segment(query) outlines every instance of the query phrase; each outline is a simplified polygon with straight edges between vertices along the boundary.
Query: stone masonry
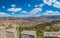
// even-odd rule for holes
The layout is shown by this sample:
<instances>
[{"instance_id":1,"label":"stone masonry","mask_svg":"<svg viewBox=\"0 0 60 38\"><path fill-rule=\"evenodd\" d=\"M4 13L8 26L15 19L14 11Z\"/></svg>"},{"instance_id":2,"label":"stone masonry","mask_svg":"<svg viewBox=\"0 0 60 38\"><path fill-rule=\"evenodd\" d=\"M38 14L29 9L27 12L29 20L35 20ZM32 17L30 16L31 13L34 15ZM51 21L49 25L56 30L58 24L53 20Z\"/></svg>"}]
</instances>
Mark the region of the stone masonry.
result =
<instances>
[{"instance_id":1,"label":"stone masonry","mask_svg":"<svg viewBox=\"0 0 60 38\"><path fill-rule=\"evenodd\" d=\"M13 28L7 28L4 26L0 26L0 38L18 38L18 33L17 29Z\"/></svg>"}]
</instances>

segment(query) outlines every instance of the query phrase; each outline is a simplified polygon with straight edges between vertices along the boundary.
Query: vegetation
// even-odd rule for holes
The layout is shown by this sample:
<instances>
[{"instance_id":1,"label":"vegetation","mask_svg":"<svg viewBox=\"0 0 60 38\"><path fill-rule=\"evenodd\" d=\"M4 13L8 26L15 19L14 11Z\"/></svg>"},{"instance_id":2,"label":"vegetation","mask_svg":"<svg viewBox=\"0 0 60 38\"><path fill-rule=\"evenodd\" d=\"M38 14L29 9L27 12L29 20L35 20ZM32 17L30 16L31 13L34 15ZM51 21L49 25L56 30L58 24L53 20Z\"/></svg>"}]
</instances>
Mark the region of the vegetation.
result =
<instances>
[{"instance_id":1,"label":"vegetation","mask_svg":"<svg viewBox=\"0 0 60 38\"><path fill-rule=\"evenodd\" d=\"M9 26L8 24L8 28L7 26L6 29L13 28L11 24Z\"/></svg>"},{"instance_id":2,"label":"vegetation","mask_svg":"<svg viewBox=\"0 0 60 38\"><path fill-rule=\"evenodd\" d=\"M60 23L60 20L53 20L55 21L45 23L43 24L39 24L34 27L19 27L19 32L21 37L21 32L24 30L35 30L37 33L37 38L43 38L43 35L45 31L58 31L58 28L52 27L54 24L59 23Z\"/></svg>"}]
</instances>

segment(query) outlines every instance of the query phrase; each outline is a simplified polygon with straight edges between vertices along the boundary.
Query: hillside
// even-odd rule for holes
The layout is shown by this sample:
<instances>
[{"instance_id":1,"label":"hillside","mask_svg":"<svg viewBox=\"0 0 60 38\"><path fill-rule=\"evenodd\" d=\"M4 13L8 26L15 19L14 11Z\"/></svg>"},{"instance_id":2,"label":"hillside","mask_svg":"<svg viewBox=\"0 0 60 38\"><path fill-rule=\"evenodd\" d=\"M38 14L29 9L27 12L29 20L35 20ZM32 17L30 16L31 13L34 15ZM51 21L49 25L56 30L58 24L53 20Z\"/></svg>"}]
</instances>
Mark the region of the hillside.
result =
<instances>
[{"instance_id":1,"label":"hillside","mask_svg":"<svg viewBox=\"0 0 60 38\"><path fill-rule=\"evenodd\" d=\"M19 27L19 33L21 33L23 30L33 30L36 31L37 33L36 33L37 34L37 38L44 38L44 32L48 31L48 32L57 32L57 31L60 31L60 20L56 20L42 24L39 24L34 27ZM21 34L20 34L21 35Z\"/></svg>"},{"instance_id":2,"label":"hillside","mask_svg":"<svg viewBox=\"0 0 60 38\"><path fill-rule=\"evenodd\" d=\"M50 22L54 19L42 18L18 18L8 17L10 18L6 17L7 18L3 17L5 18L0 18L0 25L6 25L7 26L11 24L13 26L17 25L15 26L19 25L21 27L33 27L37 25L38 24L42 24L48 22Z\"/></svg>"}]
</instances>

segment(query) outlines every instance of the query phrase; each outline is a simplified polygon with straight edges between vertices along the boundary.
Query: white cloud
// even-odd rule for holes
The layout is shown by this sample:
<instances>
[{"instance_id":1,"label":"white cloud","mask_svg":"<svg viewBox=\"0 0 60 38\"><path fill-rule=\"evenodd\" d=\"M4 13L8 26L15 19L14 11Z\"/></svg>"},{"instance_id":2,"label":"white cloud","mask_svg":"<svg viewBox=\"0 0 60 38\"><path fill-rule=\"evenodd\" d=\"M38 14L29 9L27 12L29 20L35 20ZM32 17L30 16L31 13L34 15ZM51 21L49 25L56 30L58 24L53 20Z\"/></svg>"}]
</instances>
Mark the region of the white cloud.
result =
<instances>
[{"instance_id":1,"label":"white cloud","mask_svg":"<svg viewBox=\"0 0 60 38\"><path fill-rule=\"evenodd\" d=\"M0 12L0 17L6 17L10 16L10 15L3 12Z\"/></svg>"},{"instance_id":2,"label":"white cloud","mask_svg":"<svg viewBox=\"0 0 60 38\"><path fill-rule=\"evenodd\" d=\"M53 2L57 1L55 0L43 0L44 3L50 5L51 6Z\"/></svg>"},{"instance_id":3,"label":"white cloud","mask_svg":"<svg viewBox=\"0 0 60 38\"><path fill-rule=\"evenodd\" d=\"M22 13L29 13L26 11L22 11Z\"/></svg>"},{"instance_id":4,"label":"white cloud","mask_svg":"<svg viewBox=\"0 0 60 38\"><path fill-rule=\"evenodd\" d=\"M37 6L43 7L44 5L45 4L40 4Z\"/></svg>"},{"instance_id":5,"label":"white cloud","mask_svg":"<svg viewBox=\"0 0 60 38\"><path fill-rule=\"evenodd\" d=\"M46 12L42 14L44 15L60 15L60 13L57 11L46 11Z\"/></svg>"},{"instance_id":6,"label":"white cloud","mask_svg":"<svg viewBox=\"0 0 60 38\"><path fill-rule=\"evenodd\" d=\"M38 7L38 5L35 5L35 7Z\"/></svg>"},{"instance_id":7,"label":"white cloud","mask_svg":"<svg viewBox=\"0 0 60 38\"><path fill-rule=\"evenodd\" d=\"M16 5L14 4L10 5L13 7L16 7Z\"/></svg>"},{"instance_id":8,"label":"white cloud","mask_svg":"<svg viewBox=\"0 0 60 38\"><path fill-rule=\"evenodd\" d=\"M35 7L43 7L45 5L43 4L38 4L40 5L35 5Z\"/></svg>"},{"instance_id":9,"label":"white cloud","mask_svg":"<svg viewBox=\"0 0 60 38\"><path fill-rule=\"evenodd\" d=\"M8 9L7 10L7 11L16 12L18 12L22 10L21 8L10 8Z\"/></svg>"},{"instance_id":10,"label":"white cloud","mask_svg":"<svg viewBox=\"0 0 60 38\"><path fill-rule=\"evenodd\" d=\"M57 1L52 5L55 7L60 8L60 2L57 2Z\"/></svg>"},{"instance_id":11,"label":"white cloud","mask_svg":"<svg viewBox=\"0 0 60 38\"><path fill-rule=\"evenodd\" d=\"M30 3L29 5L28 3L28 7L31 7Z\"/></svg>"},{"instance_id":12,"label":"white cloud","mask_svg":"<svg viewBox=\"0 0 60 38\"><path fill-rule=\"evenodd\" d=\"M20 14L16 15L11 15L14 17L24 17L24 15L23 14Z\"/></svg>"},{"instance_id":13,"label":"white cloud","mask_svg":"<svg viewBox=\"0 0 60 38\"><path fill-rule=\"evenodd\" d=\"M43 0L44 4L46 4L50 6L53 6L57 8L60 8L60 2L57 0Z\"/></svg>"},{"instance_id":14,"label":"white cloud","mask_svg":"<svg viewBox=\"0 0 60 38\"><path fill-rule=\"evenodd\" d=\"M40 14L30 15L31 14L26 14L22 15L24 14L20 14L18 15L13 16L16 17L37 17L42 16Z\"/></svg>"},{"instance_id":15,"label":"white cloud","mask_svg":"<svg viewBox=\"0 0 60 38\"><path fill-rule=\"evenodd\" d=\"M12 14L15 14L15 12L18 12L22 10L21 8L14 8L17 6L15 4L11 4L12 8L9 8L6 10L12 12Z\"/></svg>"},{"instance_id":16,"label":"white cloud","mask_svg":"<svg viewBox=\"0 0 60 38\"><path fill-rule=\"evenodd\" d=\"M17 15L13 15L13 17L28 17L32 15L26 14L22 15L24 14L19 14Z\"/></svg>"},{"instance_id":17,"label":"white cloud","mask_svg":"<svg viewBox=\"0 0 60 38\"><path fill-rule=\"evenodd\" d=\"M42 8L34 8L31 12L30 10L30 14L35 14L40 11L42 11Z\"/></svg>"},{"instance_id":18,"label":"white cloud","mask_svg":"<svg viewBox=\"0 0 60 38\"><path fill-rule=\"evenodd\" d=\"M2 8L5 8L5 6L2 6Z\"/></svg>"}]
</instances>

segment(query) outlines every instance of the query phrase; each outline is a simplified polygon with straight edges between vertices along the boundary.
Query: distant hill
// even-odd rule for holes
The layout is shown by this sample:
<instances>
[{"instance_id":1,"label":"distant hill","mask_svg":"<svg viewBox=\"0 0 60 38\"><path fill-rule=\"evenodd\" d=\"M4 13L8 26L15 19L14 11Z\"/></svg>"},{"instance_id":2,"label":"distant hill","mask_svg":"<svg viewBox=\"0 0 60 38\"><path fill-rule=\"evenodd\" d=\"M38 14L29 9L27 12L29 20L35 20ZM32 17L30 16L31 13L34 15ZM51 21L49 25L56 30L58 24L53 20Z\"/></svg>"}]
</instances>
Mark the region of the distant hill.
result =
<instances>
[{"instance_id":1,"label":"distant hill","mask_svg":"<svg viewBox=\"0 0 60 38\"><path fill-rule=\"evenodd\" d=\"M40 16L40 17L52 19L60 19L60 15L42 15L44 16Z\"/></svg>"},{"instance_id":2,"label":"distant hill","mask_svg":"<svg viewBox=\"0 0 60 38\"><path fill-rule=\"evenodd\" d=\"M8 19L13 20L16 19L14 20L26 19L46 19L44 18L49 19L60 19L60 15L41 15L43 16L35 17L0 17L0 19Z\"/></svg>"},{"instance_id":3,"label":"distant hill","mask_svg":"<svg viewBox=\"0 0 60 38\"><path fill-rule=\"evenodd\" d=\"M38 24L42 24L47 22L51 22L53 19L46 18L42 17L0 17L0 25L4 24L5 26L7 23L7 27L10 23L11 24L14 26L15 24L18 25L19 24L22 28L22 26L27 27L33 27L37 25Z\"/></svg>"}]
</instances>

